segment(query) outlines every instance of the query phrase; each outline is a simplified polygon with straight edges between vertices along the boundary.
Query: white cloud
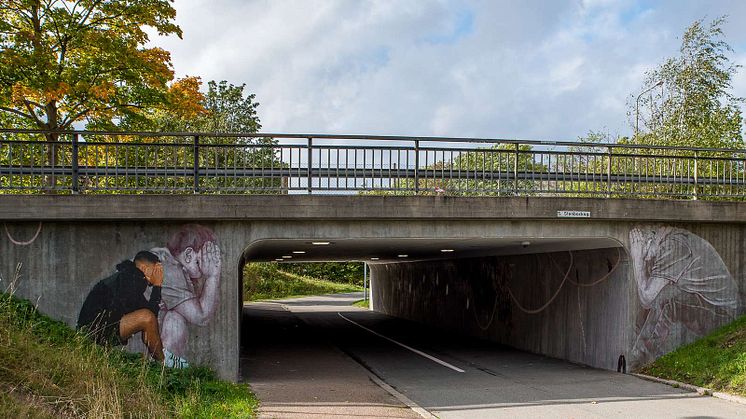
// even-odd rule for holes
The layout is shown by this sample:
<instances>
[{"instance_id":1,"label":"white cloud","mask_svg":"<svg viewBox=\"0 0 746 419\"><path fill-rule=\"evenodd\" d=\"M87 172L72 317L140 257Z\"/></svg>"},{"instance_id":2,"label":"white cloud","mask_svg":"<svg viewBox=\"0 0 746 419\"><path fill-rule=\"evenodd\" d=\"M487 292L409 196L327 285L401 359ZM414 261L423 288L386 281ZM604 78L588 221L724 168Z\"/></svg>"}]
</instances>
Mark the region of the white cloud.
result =
<instances>
[{"instance_id":1,"label":"white cloud","mask_svg":"<svg viewBox=\"0 0 746 419\"><path fill-rule=\"evenodd\" d=\"M694 19L730 14L726 34L737 51L737 61L743 63L746 45L746 32L739 23L746 19L746 8L736 1L707 2L706 7L695 1L628 2L607 0L539 2L482 1L463 3L454 1L422 2L351 1L341 0L290 1L186 0L177 3L177 20L184 30L184 39L154 40L172 52L176 73L246 84L261 104L259 114L266 132L319 132L572 139L591 130L607 129L617 134L627 134L626 101L640 87L645 72L678 50L678 36ZM735 93L746 97L746 80L742 73L736 82Z\"/></svg>"}]
</instances>

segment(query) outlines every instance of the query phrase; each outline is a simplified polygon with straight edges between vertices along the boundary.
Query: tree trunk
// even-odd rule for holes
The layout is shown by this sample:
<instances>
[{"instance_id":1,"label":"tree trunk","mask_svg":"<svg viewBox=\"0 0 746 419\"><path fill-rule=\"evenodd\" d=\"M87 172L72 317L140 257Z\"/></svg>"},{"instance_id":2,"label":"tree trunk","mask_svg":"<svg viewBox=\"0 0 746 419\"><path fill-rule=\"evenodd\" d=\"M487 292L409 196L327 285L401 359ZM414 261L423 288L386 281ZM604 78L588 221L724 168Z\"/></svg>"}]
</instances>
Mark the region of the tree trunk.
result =
<instances>
[{"instance_id":1,"label":"tree trunk","mask_svg":"<svg viewBox=\"0 0 746 419\"><path fill-rule=\"evenodd\" d=\"M47 123L47 127L51 132L45 133L45 137L48 144L46 152L47 152L47 166L53 170L58 166L59 159L58 154L58 147L57 142L59 138L59 134L53 131L59 130L57 115L57 109L55 101L52 101L46 105ZM45 176L44 187L45 193L54 193L57 186L56 174L52 173Z\"/></svg>"}]
</instances>

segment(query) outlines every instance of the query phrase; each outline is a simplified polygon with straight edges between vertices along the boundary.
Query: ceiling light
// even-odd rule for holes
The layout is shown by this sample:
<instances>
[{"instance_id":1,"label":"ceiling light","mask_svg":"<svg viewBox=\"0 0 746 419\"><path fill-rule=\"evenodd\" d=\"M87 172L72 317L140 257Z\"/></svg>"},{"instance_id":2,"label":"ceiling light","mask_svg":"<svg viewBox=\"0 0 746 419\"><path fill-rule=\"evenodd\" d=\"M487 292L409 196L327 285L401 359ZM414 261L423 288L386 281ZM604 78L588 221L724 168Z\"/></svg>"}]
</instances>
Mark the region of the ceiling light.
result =
<instances>
[{"instance_id":1,"label":"ceiling light","mask_svg":"<svg viewBox=\"0 0 746 419\"><path fill-rule=\"evenodd\" d=\"M311 243L313 244L312 245L322 246L325 245L330 245L331 243L332 242L324 241L315 241Z\"/></svg>"},{"instance_id":2,"label":"ceiling light","mask_svg":"<svg viewBox=\"0 0 746 419\"><path fill-rule=\"evenodd\" d=\"M276 258L275 261L282 261L285 259L280 258Z\"/></svg>"},{"instance_id":3,"label":"ceiling light","mask_svg":"<svg viewBox=\"0 0 746 419\"><path fill-rule=\"evenodd\" d=\"M294 251L291 253L296 254L304 254L307 252L303 251Z\"/></svg>"},{"instance_id":4,"label":"ceiling light","mask_svg":"<svg viewBox=\"0 0 746 419\"><path fill-rule=\"evenodd\" d=\"M283 255L282 258L285 259L290 259L293 257L290 255Z\"/></svg>"},{"instance_id":5,"label":"ceiling light","mask_svg":"<svg viewBox=\"0 0 746 419\"><path fill-rule=\"evenodd\" d=\"M379 258L377 257L371 257L370 260L379 260Z\"/></svg>"},{"instance_id":6,"label":"ceiling light","mask_svg":"<svg viewBox=\"0 0 746 419\"><path fill-rule=\"evenodd\" d=\"M401 258L406 258L409 256L406 254L399 254L398 257Z\"/></svg>"},{"instance_id":7,"label":"ceiling light","mask_svg":"<svg viewBox=\"0 0 746 419\"><path fill-rule=\"evenodd\" d=\"M444 253L447 253L454 252L454 249L441 249L440 251Z\"/></svg>"}]
</instances>

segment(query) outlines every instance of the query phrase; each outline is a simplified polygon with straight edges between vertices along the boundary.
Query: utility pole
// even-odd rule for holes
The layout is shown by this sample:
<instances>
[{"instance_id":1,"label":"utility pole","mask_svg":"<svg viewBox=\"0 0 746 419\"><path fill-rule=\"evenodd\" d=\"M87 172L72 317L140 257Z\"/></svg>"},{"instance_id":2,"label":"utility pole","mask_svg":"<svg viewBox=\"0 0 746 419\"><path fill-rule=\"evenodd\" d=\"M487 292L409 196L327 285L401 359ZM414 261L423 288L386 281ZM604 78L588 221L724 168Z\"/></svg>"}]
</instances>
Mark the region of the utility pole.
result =
<instances>
[{"instance_id":1,"label":"utility pole","mask_svg":"<svg viewBox=\"0 0 746 419\"><path fill-rule=\"evenodd\" d=\"M368 301L367 282L367 265L364 261L363 263L364 279L364 301Z\"/></svg>"}]
</instances>

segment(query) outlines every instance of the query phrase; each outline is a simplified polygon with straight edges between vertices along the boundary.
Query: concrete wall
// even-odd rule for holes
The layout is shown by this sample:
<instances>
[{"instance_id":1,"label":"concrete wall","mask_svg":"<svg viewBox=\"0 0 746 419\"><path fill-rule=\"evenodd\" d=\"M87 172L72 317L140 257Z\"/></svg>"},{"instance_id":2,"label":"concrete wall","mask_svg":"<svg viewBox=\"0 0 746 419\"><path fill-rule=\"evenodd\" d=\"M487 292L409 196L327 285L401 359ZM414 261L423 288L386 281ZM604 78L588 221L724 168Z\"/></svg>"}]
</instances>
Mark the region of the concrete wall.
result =
<instances>
[{"instance_id":1,"label":"concrete wall","mask_svg":"<svg viewBox=\"0 0 746 419\"><path fill-rule=\"evenodd\" d=\"M495 341L517 348L606 369L616 368L618 356L626 351L632 330L628 327L632 319L629 302L634 295L630 291L629 261L624 250L617 248L455 260L439 262L386 264L371 266L375 310Z\"/></svg>"},{"instance_id":2,"label":"concrete wall","mask_svg":"<svg viewBox=\"0 0 746 419\"><path fill-rule=\"evenodd\" d=\"M0 276L5 284L13 278L16 265L21 264L17 295L36 303L41 311L74 327L82 305L92 287L100 280L112 274L117 264L125 259L131 259L139 251L164 246L170 237L181 229L185 223L140 222L136 223L59 222L41 224L41 230L37 238L28 245L12 244L10 237L19 243L33 237L39 223L14 223L5 225L10 236L5 235L0 242ZM247 226L234 223L205 223L217 236L222 256L218 307L205 326L189 324L185 358L192 364L212 366L222 378L237 380L239 336L237 303L238 299L237 269L240 256L248 240ZM138 336L131 338L131 342L138 340Z\"/></svg>"},{"instance_id":3,"label":"concrete wall","mask_svg":"<svg viewBox=\"0 0 746 419\"><path fill-rule=\"evenodd\" d=\"M605 230L625 246L612 248L407 263L371 264L372 309L392 315L506 344L517 348L606 369L616 369L619 355L624 355L630 369L635 369L734 320L746 308L746 274L743 269L745 229L739 224L650 224L629 222Z\"/></svg>"},{"instance_id":4,"label":"concrete wall","mask_svg":"<svg viewBox=\"0 0 746 419\"><path fill-rule=\"evenodd\" d=\"M221 247L222 265L219 307L206 326L190 325L186 358L194 364L208 364L226 379L238 378L240 296L238 269L252 245L275 239L320 240L417 238L421 240L479 238L574 240L573 263L568 282L558 288L569 264L567 249L533 247L500 256L421 263L372 265L375 308L391 314L451 328L527 349L605 368L614 368L619 351L624 351L631 366L645 362L722 324L742 312L746 300L745 249L746 203L540 198L363 197L279 196L0 196L0 218L8 232L0 240L0 275L5 283L12 278L17 264L22 264L18 295L39 303L40 310L73 326L83 301L93 284L112 273L116 264L142 250L161 246L187 223L199 223L213 230ZM579 241L602 238L615 242L625 249L614 273L595 287L576 286L598 278L617 263L616 249L582 250ZM524 313L506 291L510 290L526 310L543 306L557 288L561 290L553 302L538 314ZM590 211L590 219L559 219L558 210ZM684 280L659 282L666 275Z\"/></svg>"}]
</instances>

